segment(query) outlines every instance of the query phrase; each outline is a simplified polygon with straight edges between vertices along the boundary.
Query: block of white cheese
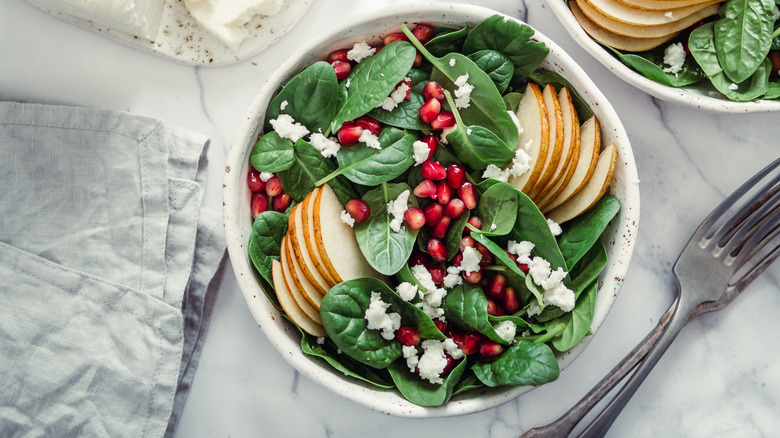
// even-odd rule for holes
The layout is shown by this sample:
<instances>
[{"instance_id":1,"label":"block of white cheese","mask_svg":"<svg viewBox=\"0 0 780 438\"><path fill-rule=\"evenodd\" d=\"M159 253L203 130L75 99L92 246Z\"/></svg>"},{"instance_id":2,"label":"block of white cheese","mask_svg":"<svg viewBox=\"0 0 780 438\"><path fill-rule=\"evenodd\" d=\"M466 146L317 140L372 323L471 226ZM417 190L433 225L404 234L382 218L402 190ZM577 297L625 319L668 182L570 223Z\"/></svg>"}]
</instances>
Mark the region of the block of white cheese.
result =
<instances>
[{"instance_id":1,"label":"block of white cheese","mask_svg":"<svg viewBox=\"0 0 780 438\"><path fill-rule=\"evenodd\" d=\"M244 40L251 36L246 24L256 16L275 16L280 10L285 0L184 0L184 4L200 26L218 39L232 50L236 51Z\"/></svg>"},{"instance_id":2,"label":"block of white cheese","mask_svg":"<svg viewBox=\"0 0 780 438\"><path fill-rule=\"evenodd\" d=\"M154 40L159 30L165 0L28 0L32 3L45 10L56 12L91 21L95 25L150 40Z\"/></svg>"}]
</instances>

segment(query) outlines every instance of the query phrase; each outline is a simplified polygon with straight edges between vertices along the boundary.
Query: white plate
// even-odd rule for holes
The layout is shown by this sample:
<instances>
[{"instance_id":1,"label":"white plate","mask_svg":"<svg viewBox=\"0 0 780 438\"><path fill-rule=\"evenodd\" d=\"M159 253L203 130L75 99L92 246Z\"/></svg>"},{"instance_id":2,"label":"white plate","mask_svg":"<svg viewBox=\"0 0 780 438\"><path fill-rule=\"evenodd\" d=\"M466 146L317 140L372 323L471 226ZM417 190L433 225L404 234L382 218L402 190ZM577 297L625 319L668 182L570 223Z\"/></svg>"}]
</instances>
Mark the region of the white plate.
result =
<instances>
[{"instance_id":1,"label":"white plate","mask_svg":"<svg viewBox=\"0 0 780 438\"><path fill-rule=\"evenodd\" d=\"M184 64L217 66L234 63L255 55L274 43L290 30L303 16L311 5L313 0L294 0L286 2L278 14L273 16L257 16L246 25L251 29L249 38L243 42L238 51L232 51L200 26L191 15L181 0L166 0L159 31L155 40L151 41L108 28L84 19L46 9L30 1L35 6L65 21L164 57Z\"/></svg>"},{"instance_id":2,"label":"white plate","mask_svg":"<svg viewBox=\"0 0 780 438\"><path fill-rule=\"evenodd\" d=\"M647 78L625 65L587 34L574 17L564 0L546 0L559 20L575 41L601 63L621 79L647 93L666 101L694 108L713 112L726 113L736 113L769 112L780 111L780 100L760 100L748 102L734 102L719 94L709 94L707 90L690 87L676 88L663 85Z\"/></svg>"}]
</instances>

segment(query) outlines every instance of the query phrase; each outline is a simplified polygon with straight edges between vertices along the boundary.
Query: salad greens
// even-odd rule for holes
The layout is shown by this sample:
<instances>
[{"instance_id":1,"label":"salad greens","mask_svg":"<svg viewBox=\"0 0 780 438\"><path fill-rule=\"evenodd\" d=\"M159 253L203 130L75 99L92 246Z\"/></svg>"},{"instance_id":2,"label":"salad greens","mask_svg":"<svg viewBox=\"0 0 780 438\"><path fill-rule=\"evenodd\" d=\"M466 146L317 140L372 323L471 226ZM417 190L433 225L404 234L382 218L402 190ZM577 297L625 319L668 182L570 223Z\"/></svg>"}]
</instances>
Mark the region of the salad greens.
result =
<instances>
[{"instance_id":1,"label":"salad greens","mask_svg":"<svg viewBox=\"0 0 780 438\"><path fill-rule=\"evenodd\" d=\"M333 285L322 298L319 311L327 337L318 338L302 330L301 349L305 354L340 373L381 389L395 388L411 402L423 406L443 406L453 395L480 388L507 385L540 385L559 377L557 357L588 335L596 301L599 274L607 264L606 251L599 238L620 208L620 201L607 194L584 215L564 225L561 235L554 235L549 222L529 197L506 182L481 177L487 165L507 166L513 159L520 132L512 115L527 81L571 87L559 74L537 70L549 50L541 43L532 40L532 28L496 15L471 28L441 29L425 45L404 25L400 25L408 41L394 41L357 64L345 79L338 80L331 64L320 61L303 70L280 89L267 108L264 130L250 156L250 163L256 171L275 173L294 202L303 202L309 193L327 182L344 206L351 200L361 200L370 210L370 216L354 225L355 239L364 258L383 278L354 278ZM429 267L421 277L419 259L432 260L434 250L428 246L436 229L392 226L396 214L389 205L405 193L410 194L406 208L436 209L436 198L411 194L426 179L416 158L419 139L432 133L432 125L420 121L420 108L426 103L425 86L430 80L442 85L446 99L442 104L458 121L428 158L439 165L463 167L465 184L474 189L474 203L461 216L446 216L448 228L439 238L448 256L433 264L441 272L454 267L456 281L435 281ZM380 149L361 144L344 147L328 158L312 139L290 140L276 131L270 121L287 114L311 133L332 134L366 114L385 126L377 137ZM274 304L279 307L273 288L271 262L279 259L281 242L288 230L289 212L262 212L255 218L248 249L260 283ZM518 242L533 245L526 256L568 274L559 285L573 294L571 309L548 301L548 291L509 246ZM399 324L418 336L421 344L400 343L400 331L390 336L373 326L366 313L378 306L395 315ZM425 357L413 354L438 348L448 364L437 378L423 377ZM485 281L467 281L466 250L461 246L469 235L472 240L471 255L478 254ZM402 83L410 84L407 97L391 110L377 106ZM451 95L465 74L472 88L468 105L458 106ZM498 313L490 282L505 282L507 301ZM590 110L572 89L581 119L592 116ZM416 291L413 296L403 296L399 290L404 284ZM417 52L422 53L423 65L414 65ZM734 67L742 72L752 58ZM471 219L480 218L482 226L475 226ZM457 345L462 354L452 352L451 345Z\"/></svg>"}]
</instances>

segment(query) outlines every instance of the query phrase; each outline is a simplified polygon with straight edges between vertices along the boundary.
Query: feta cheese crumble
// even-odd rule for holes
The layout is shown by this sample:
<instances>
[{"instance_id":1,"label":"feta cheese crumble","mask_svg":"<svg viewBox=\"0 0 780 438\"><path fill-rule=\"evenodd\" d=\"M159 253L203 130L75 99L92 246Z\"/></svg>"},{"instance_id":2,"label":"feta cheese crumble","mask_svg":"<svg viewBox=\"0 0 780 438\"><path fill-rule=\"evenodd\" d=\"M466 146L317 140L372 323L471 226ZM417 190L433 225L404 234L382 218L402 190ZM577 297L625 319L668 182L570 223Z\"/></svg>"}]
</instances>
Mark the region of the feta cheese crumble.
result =
<instances>
[{"instance_id":1,"label":"feta cheese crumble","mask_svg":"<svg viewBox=\"0 0 780 438\"><path fill-rule=\"evenodd\" d=\"M408 201L410 193L410 190L405 190L394 200L389 201L387 205L387 212L392 218L389 225L392 230L397 233L401 230L404 218L404 214L408 207Z\"/></svg>"},{"instance_id":2,"label":"feta cheese crumble","mask_svg":"<svg viewBox=\"0 0 780 438\"><path fill-rule=\"evenodd\" d=\"M482 255L479 251L472 247L465 247L462 252L463 257L460 265L460 269L467 275L471 274L473 272L480 270L479 264L482 258Z\"/></svg>"},{"instance_id":3,"label":"feta cheese crumble","mask_svg":"<svg viewBox=\"0 0 780 438\"><path fill-rule=\"evenodd\" d=\"M359 63L366 58L372 56L377 50L363 41L354 44L352 49L347 52L347 59Z\"/></svg>"},{"instance_id":4,"label":"feta cheese crumble","mask_svg":"<svg viewBox=\"0 0 780 438\"><path fill-rule=\"evenodd\" d=\"M667 73L677 74L681 71L684 65L686 54L682 43L675 43L669 45L664 52L664 57L663 62L670 67L663 68L663 71Z\"/></svg>"},{"instance_id":5,"label":"feta cheese crumble","mask_svg":"<svg viewBox=\"0 0 780 438\"><path fill-rule=\"evenodd\" d=\"M405 77L403 81L391 92L389 96L384 99L378 106L379 107L387 111L391 111L394 109L402 102L406 99L407 93L411 89L407 82L411 83L411 78Z\"/></svg>"},{"instance_id":6,"label":"feta cheese crumble","mask_svg":"<svg viewBox=\"0 0 780 438\"><path fill-rule=\"evenodd\" d=\"M407 282L403 282L398 285L396 289L396 293L405 301L410 301L421 294L417 287L411 283Z\"/></svg>"},{"instance_id":7,"label":"feta cheese crumble","mask_svg":"<svg viewBox=\"0 0 780 438\"><path fill-rule=\"evenodd\" d=\"M346 210L342 210L341 215L340 213L340 218L342 222L351 227L354 227L355 220L354 219Z\"/></svg>"},{"instance_id":8,"label":"feta cheese crumble","mask_svg":"<svg viewBox=\"0 0 780 438\"><path fill-rule=\"evenodd\" d=\"M337 139L333 137L329 138L324 135L320 133L313 133L309 138L310 144L318 150L319 150L323 157L327 158L334 157L339 151L341 146Z\"/></svg>"},{"instance_id":9,"label":"feta cheese crumble","mask_svg":"<svg viewBox=\"0 0 780 438\"><path fill-rule=\"evenodd\" d=\"M451 58L448 63L450 67L454 67L456 63L456 59L455 58Z\"/></svg>"},{"instance_id":10,"label":"feta cheese crumble","mask_svg":"<svg viewBox=\"0 0 780 438\"><path fill-rule=\"evenodd\" d=\"M260 175L260 179L265 182L266 182L271 178L275 175L274 174L270 172L261 172Z\"/></svg>"},{"instance_id":11,"label":"feta cheese crumble","mask_svg":"<svg viewBox=\"0 0 780 438\"><path fill-rule=\"evenodd\" d=\"M443 380L440 375L444 370L447 364L444 347L442 342L435 340L426 340L422 342L423 353L419 360L417 367L421 378L435 384L442 384Z\"/></svg>"},{"instance_id":12,"label":"feta cheese crumble","mask_svg":"<svg viewBox=\"0 0 780 438\"><path fill-rule=\"evenodd\" d=\"M370 130L364 129L359 137L358 141L362 142L369 147L377 150L381 150L382 148L377 136L373 134Z\"/></svg>"},{"instance_id":13,"label":"feta cheese crumble","mask_svg":"<svg viewBox=\"0 0 780 438\"><path fill-rule=\"evenodd\" d=\"M459 267L455 266L451 266L447 268L447 274L444 278L443 282L443 286L450 289L454 287L463 283L463 279L461 275L461 271Z\"/></svg>"},{"instance_id":14,"label":"feta cheese crumble","mask_svg":"<svg viewBox=\"0 0 780 438\"><path fill-rule=\"evenodd\" d=\"M674 18L673 13L672 11L668 11L663 15L666 17L672 19Z\"/></svg>"},{"instance_id":15,"label":"feta cheese crumble","mask_svg":"<svg viewBox=\"0 0 780 438\"><path fill-rule=\"evenodd\" d=\"M728 88L733 91L737 90L738 88L738 84L734 83L732 83Z\"/></svg>"},{"instance_id":16,"label":"feta cheese crumble","mask_svg":"<svg viewBox=\"0 0 780 438\"><path fill-rule=\"evenodd\" d=\"M499 337L506 342L513 343L516 335L516 331L517 327L512 321L506 320L500 323L494 327L494 330Z\"/></svg>"},{"instance_id":17,"label":"feta cheese crumble","mask_svg":"<svg viewBox=\"0 0 780 438\"><path fill-rule=\"evenodd\" d=\"M270 123L280 137L290 139L291 141L296 142L300 139L309 134L309 130L303 125L297 122L289 114L279 114L276 119L270 120Z\"/></svg>"},{"instance_id":18,"label":"feta cheese crumble","mask_svg":"<svg viewBox=\"0 0 780 438\"><path fill-rule=\"evenodd\" d=\"M470 96L473 90L474 90L474 86L468 83L469 75L467 74L463 74L456 79L454 83L458 88L454 90L455 100L455 104L456 108L461 109L469 107L470 103Z\"/></svg>"},{"instance_id":19,"label":"feta cheese crumble","mask_svg":"<svg viewBox=\"0 0 780 438\"><path fill-rule=\"evenodd\" d=\"M419 140L413 143L413 157L416 165L420 165L427 160L430 153L430 149L427 143L423 141Z\"/></svg>"},{"instance_id":20,"label":"feta cheese crumble","mask_svg":"<svg viewBox=\"0 0 780 438\"><path fill-rule=\"evenodd\" d=\"M562 233L562 229L560 225L556 222L553 220L548 218L547 221L548 226L553 236L557 236L561 234Z\"/></svg>"},{"instance_id":21,"label":"feta cheese crumble","mask_svg":"<svg viewBox=\"0 0 780 438\"><path fill-rule=\"evenodd\" d=\"M366 310L364 316L367 322L367 328L373 330L380 330L383 338L387 340L391 340L395 338L395 332L401 327L401 316L396 312L386 313L390 305L382 301L380 292L373 291L371 294L369 307Z\"/></svg>"},{"instance_id":22,"label":"feta cheese crumble","mask_svg":"<svg viewBox=\"0 0 780 438\"><path fill-rule=\"evenodd\" d=\"M487 179L493 179L504 182L507 182L511 176L520 176L527 172L531 169L531 158L524 148L519 148L515 151L515 155L510 166L502 169L494 164L489 164L485 170L483 171L482 178Z\"/></svg>"},{"instance_id":23,"label":"feta cheese crumble","mask_svg":"<svg viewBox=\"0 0 780 438\"><path fill-rule=\"evenodd\" d=\"M516 242L511 240L508 242L507 251L512 254L516 255L518 263L526 264L526 265L530 264L531 260L531 253L535 246L532 242L526 241Z\"/></svg>"},{"instance_id":24,"label":"feta cheese crumble","mask_svg":"<svg viewBox=\"0 0 780 438\"><path fill-rule=\"evenodd\" d=\"M421 302L416 305L427 315L432 319L441 319L444 315L444 310L440 307L443 299L447 294L446 290L436 286L430 273L426 267L422 265L416 265L411 268L412 273L424 289Z\"/></svg>"},{"instance_id":25,"label":"feta cheese crumble","mask_svg":"<svg viewBox=\"0 0 780 438\"><path fill-rule=\"evenodd\" d=\"M288 105L288 101L286 100L285 100L281 102L280 106L280 110L284 110Z\"/></svg>"}]
</instances>

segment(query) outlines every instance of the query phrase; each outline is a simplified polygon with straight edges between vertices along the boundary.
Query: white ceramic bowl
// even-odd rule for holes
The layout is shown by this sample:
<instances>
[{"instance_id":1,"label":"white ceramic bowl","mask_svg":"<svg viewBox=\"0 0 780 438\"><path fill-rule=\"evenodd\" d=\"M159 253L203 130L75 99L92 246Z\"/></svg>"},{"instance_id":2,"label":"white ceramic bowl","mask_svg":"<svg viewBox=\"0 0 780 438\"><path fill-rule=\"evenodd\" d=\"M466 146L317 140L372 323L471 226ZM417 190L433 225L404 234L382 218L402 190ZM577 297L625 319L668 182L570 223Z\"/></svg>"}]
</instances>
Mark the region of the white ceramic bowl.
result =
<instances>
[{"instance_id":1,"label":"white ceramic bowl","mask_svg":"<svg viewBox=\"0 0 780 438\"><path fill-rule=\"evenodd\" d=\"M425 408L409 403L396 391L376 389L356 380L347 378L337 372L309 359L301 352L299 331L285 320L266 297L256 281L247 252L248 241L252 226L249 203L250 195L246 182L249 154L262 127L265 109L278 88L311 63L324 57L333 50L350 46L359 41L378 41L388 32L398 30L401 22L424 22L455 27L467 24L472 26L497 12L489 9L462 4L428 3L419 2L391 7L343 24L322 38L299 49L272 75L259 92L238 129L228 156L223 192L225 228L230 259L240 287L252 314L260 327L282 356L299 372L342 396L380 412L407 417L436 417L466 414L494 407L510 400L532 388L526 387L507 387L467 393L454 397L443 407ZM605 234L604 242L607 247L609 261L599 280L600 285L594 318L591 328L595 334L612 305L628 268L636 237L639 213L638 179L632 151L625 131L612 107L582 69L552 41L537 32L534 39L545 43L550 51L542 67L559 73L569 80L600 120L604 144L613 143L619 148L619 162L610 191L624 204L621 211ZM587 339L559 358L560 367L565 367L586 347Z\"/></svg>"},{"instance_id":2,"label":"white ceramic bowl","mask_svg":"<svg viewBox=\"0 0 780 438\"><path fill-rule=\"evenodd\" d=\"M713 96L704 91L693 86L680 88L669 87L653 81L638 73L621 62L600 44L589 36L575 18L564 0L546 0L559 20L575 41L584 49L621 79L653 96L666 101L702 110L721 113L736 113L769 112L780 111L780 100L759 100L748 102L734 102L720 95Z\"/></svg>"}]
</instances>

